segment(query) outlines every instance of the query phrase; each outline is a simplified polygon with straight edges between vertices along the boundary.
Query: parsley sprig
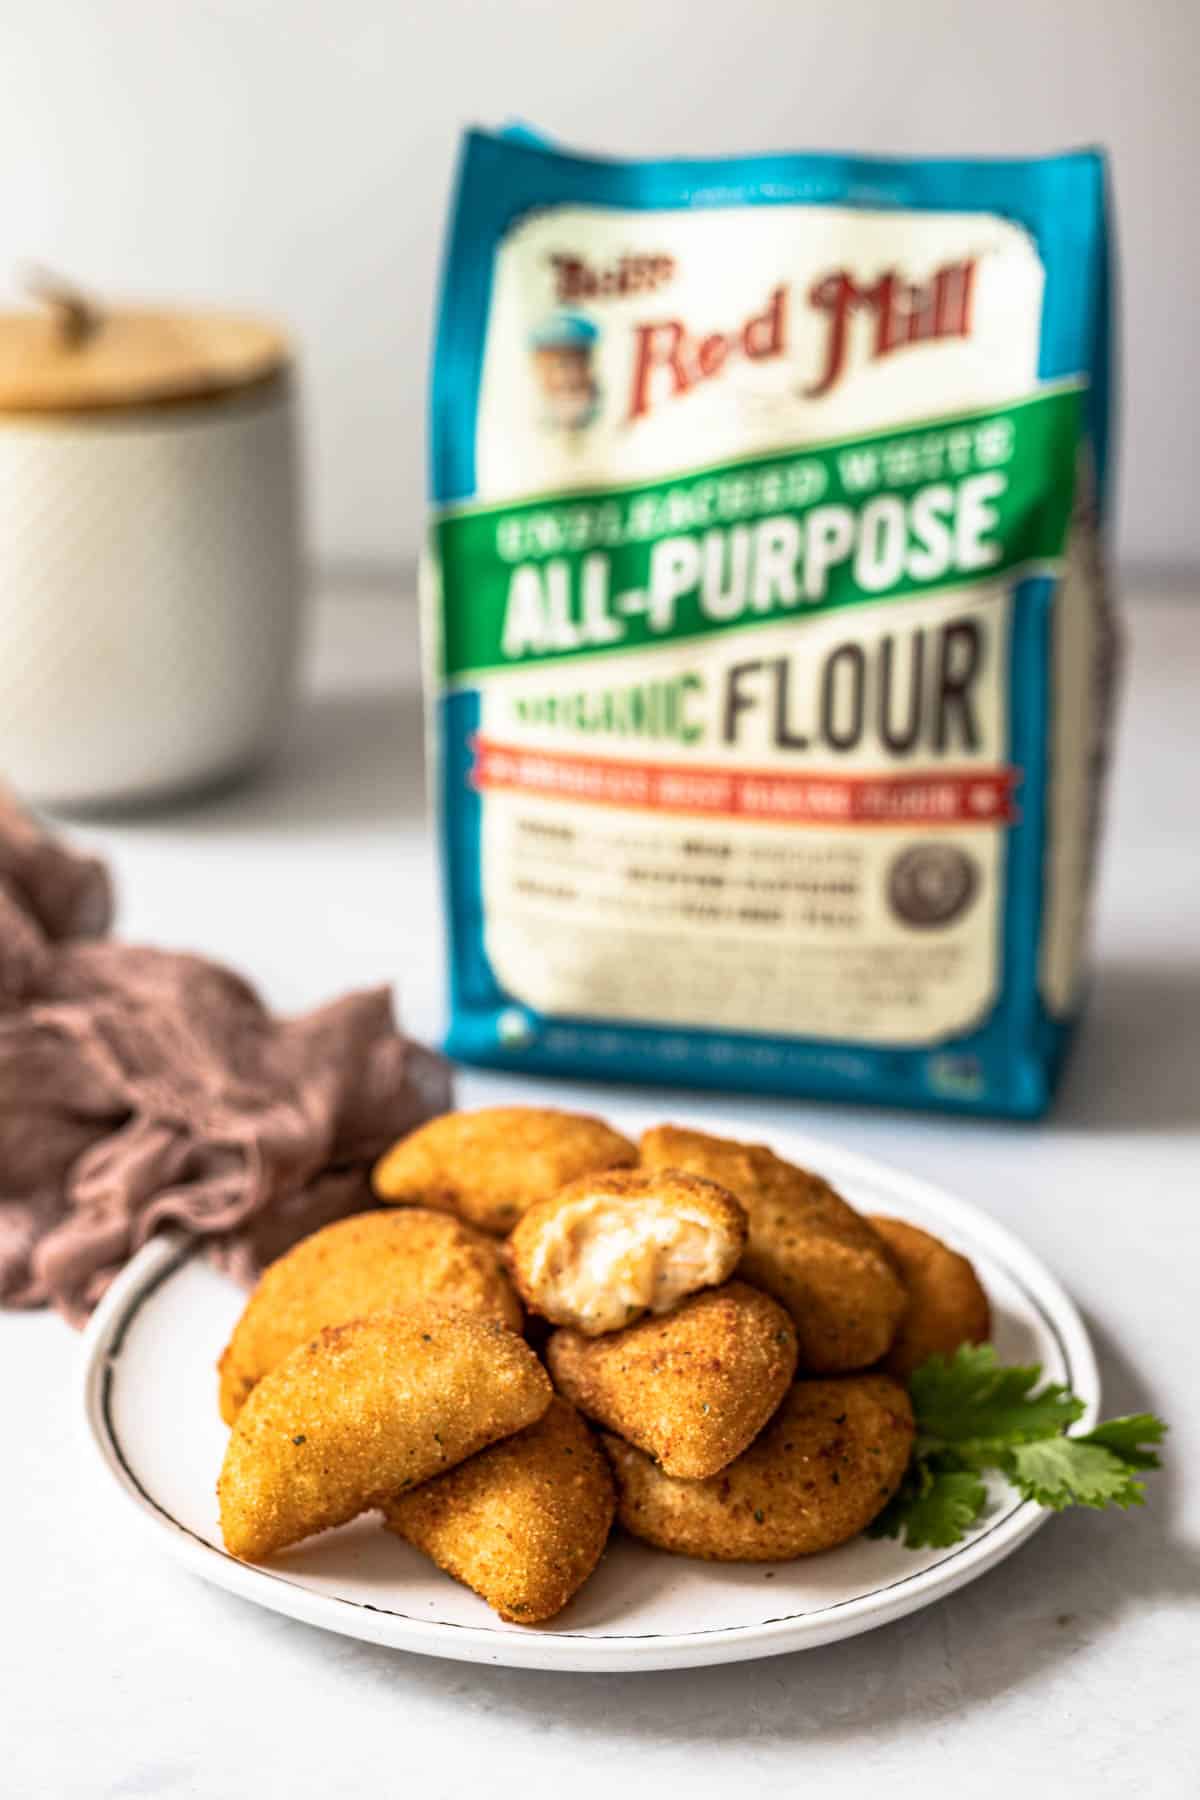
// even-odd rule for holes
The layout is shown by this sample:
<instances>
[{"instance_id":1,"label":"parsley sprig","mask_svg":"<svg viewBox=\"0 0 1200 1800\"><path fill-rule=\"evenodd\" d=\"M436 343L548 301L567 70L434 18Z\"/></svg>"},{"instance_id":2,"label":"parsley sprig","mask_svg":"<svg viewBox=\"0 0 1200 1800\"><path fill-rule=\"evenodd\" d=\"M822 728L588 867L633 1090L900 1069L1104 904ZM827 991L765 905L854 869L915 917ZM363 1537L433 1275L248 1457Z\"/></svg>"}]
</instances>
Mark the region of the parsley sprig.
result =
<instances>
[{"instance_id":1,"label":"parsley sprig","mask_svg":"<svg viewBox=\"0 0 1200 1800\"><path fill-rule=\"evenodd\" d=\"M909 1383L918 1433L909 1466L899 1489L868 1531L871 1536L901 1538L909 1548L946 1547L962 1540L987 1505L984 1471L999 1470L1024 1498L1058 1511L1072 1505L1127 1507L1144 1503L1144 1486L1134 1472L1161 1466L1152 1446L1161 1443L1167 1426L1152 1414L1129 1415L1108 1421L1082 1436L1066 1435L1085 1410L1083 1402L1061 1383L1042 1383L1040 1365L1000 1365L991 1345L962 1345L951 1357L935 1356L914 1372Z\"/></svg>"}]
</instances>

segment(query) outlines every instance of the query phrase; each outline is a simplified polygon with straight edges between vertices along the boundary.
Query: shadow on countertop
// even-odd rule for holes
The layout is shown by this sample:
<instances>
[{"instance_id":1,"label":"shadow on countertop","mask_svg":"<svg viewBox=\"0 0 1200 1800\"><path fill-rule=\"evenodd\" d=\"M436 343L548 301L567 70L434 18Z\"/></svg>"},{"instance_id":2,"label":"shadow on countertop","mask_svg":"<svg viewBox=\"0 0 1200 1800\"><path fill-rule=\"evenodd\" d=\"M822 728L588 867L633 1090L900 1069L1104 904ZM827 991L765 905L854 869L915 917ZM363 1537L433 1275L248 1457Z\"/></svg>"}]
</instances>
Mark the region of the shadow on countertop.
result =
<instances>
[{"instance_id":1,"label":"shadow on countertop","mask_svg":"<svg viewBox=\"0 0 1200 1800\"><path fill-rule=\"evenodd\" d=\"M297 704L277 749L256 766L192 788L122 804L64 809L60 815L64 827L114 825L150 834L184 831L193 836L235 835L251 829L258 837L312 827L379 827L382 832L425 817L423 718L421 701L414 689L374 690L308 697Z\"/></svg>"},{"instance_id":2,"label":"shadow on countertop","mask_svg":"<svg viewBox=\"0 0 1200 1800\"><path fill-rule=\"evenodd\" d=\"M419 693L407 690L315 697L300 706L278 755L246 791L246 804L252 812L269 805L272 815L302 826L329 823L378 824L384 830L425 815L423 712Z\"/></svg>"},{"instance_id":3,"label":"shadow on countertop","mask_svg":"<svg viewBox=\"0 0 1200 1800\"><path fill-rule=\"evenodd\" d=\"M1048 1122L1053 1127L1155 1132L1193 1127L1200 1119L1200 963L1163 961L1113 961L1101 963L1094 972L1091 994L1066 1067L1062 1088Z\"/></svg>"}]
</instances>

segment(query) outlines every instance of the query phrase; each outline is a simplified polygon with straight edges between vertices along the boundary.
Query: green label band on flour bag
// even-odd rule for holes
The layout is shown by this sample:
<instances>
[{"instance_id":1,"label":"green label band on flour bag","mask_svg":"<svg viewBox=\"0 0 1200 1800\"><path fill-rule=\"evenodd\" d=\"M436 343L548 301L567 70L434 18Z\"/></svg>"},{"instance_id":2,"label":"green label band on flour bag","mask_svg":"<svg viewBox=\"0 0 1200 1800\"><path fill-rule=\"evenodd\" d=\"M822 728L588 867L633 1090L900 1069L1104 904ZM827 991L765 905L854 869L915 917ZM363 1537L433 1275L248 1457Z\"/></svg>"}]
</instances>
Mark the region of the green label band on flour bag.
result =
<instances>
[{"instance_id":1,"label":"green label band on flour bag","mask_svg":"<svg viewBox=\"0 0 1200 1800\"><path fill-rule=\"evenodd\" d=\"M1103 162L1092 152L1015 164L777 156L716 162L592 163L515 134L467 137L447 257L433 379L433 514L424 596L438 812L450 929L452 1055L491 1066L1034 1115L1049 1099L1079 1007L1114 653L1102 568L1108 468L1107 254Z\"/></svg>"}]
</instances>

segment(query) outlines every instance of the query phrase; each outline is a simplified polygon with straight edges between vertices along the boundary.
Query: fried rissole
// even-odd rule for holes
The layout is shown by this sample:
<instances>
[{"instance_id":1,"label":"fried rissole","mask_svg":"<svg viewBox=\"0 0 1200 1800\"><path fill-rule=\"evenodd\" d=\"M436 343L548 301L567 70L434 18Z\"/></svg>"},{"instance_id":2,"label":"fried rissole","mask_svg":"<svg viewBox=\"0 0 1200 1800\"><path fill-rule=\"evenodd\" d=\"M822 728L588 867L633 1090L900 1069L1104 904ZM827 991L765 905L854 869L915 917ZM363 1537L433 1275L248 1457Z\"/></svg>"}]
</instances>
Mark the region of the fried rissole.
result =
<instances>
[{"instance_id":1,"label":"fried rissole","mask_svg":"<svg viewBox=\"0 0 1200 1800\"><path fill-rule=\"evenodd\" d=\"M428 1555L443 1570L478 1593L504 1620L529 1625L549 1618L562 1609L592 1573L605 1547L614 1514L613 1482L608 1463L581 1416L558 1395L539 1421L459 1464L454 1470L392 1499L383 1507L387 1527Z\"/></svg>"},{"instance_id":2,"label":"fried rissole","mask_svg":"<svg viewBox=\"0 0 1200 1800\"><path fill-rule=\"evenodd\" d=\"M549 1405L553 1391L544 1369L524 1341L498 1323L427 1307L381 1314L324 1330L292 1352L257 1383L235 1420L217 1487L225 1546L239 1558L256 1561L321 1530L341 1524L538 1420Z\"/></svg>"},{"instance_id":3,"label":"fried rissole","mask_svg":"<svg viewBox=\"0 0 1200 1800\"><path fill-rule=\"evenodd\" d=\"M735 1270L746 1239L746 1214L727 1191L704 1179L671 1170L653 1172L621 1169L580 1178L527 1211L508 1240L509 1265L518 1289L529 1308L556 1323L592 1335L618 1330L646 1312L663 1313L693 1291L722 1284Z\"/></svg>"},{"instance_id":4,"label":"fried rissole","mask_svg":"<svg viewBox=\"0 0 1200 1800\"><path fill-rule=\"evenodd\" d=\"M673 1475L695 1480L714 1474L741 1453L762 1428L786 1392L796 1366L795 1332L788 1314L768 1296L739 1281L690 1296L664 1317L648 1317L618 1332L590 1338L567 1328L554 1332L545 1351L555 1386L584 1413L643 1449Z\"/></svg>"},{"instance_id":5,"label":"fried rissole","mask_svg":"<svg viewBox=\"0 0 1200 1800\"><path fill-rule=\"evenodd\" d=\"M648 1169L678 1168L711 1179L732 1192L748 1214L749 1232L738 1274L769 1293L788 1309L795 1324L801 1370L821 1374L849 1372L875 1363L888 1351L907 1304L907 1295L880 1235L823 1179L780 1158L764 1146L744 1144L665 1124L645 1132L641 1141L641 1165Z\"/></svg>"},{"instance_id":6,"label":"fried rissole","mask_svg":"<svg viewBox=\"0 0 1200 1800\"><path fill-rule=\"evenodd\" d=\"M871 1374L796 1381L766 1429L742 1455L715 1476L700 1481L674 1480L641 1451L609 1433L602 1440L616 1475L619 1521L632 1534L662 1549L693 1557L721 1561L782 1561L827 1550L858 1536L883 1509L904 1475L914 1438L912 1409L906 1391L888 1376Z\"/></svg>"},{"instance_id":7,"label":"fried rissole","mask_svg":"<svg viewBox=\"0 0 1200 1800\"><path fill-rule=\"evenodd\" d=\"M303 1240L266 1270L241 1315L219 1363L221 1417L230 1426L255 1383L295 1348L324 1328L389 1309L425 1302L494 1320L520 1332L523 1313L494 1241L444 1213L422 1208L383 1210L340 1220Z\"/></svg>"},{"instance_id":8,"label":"fried rissole","mask_svg":"<svg viewBox=\"0 0 1200 1800\"><path fill-rule=\"evenodd\" d=\"M989 1300L970 1261L935 1236L904 1221L876 1215L870 1221L889 1247L910 1298L898 1332L881 1366L903 1382L933 1354L951 1355L962 1343L984 1343L992 1332Z\"/></svg>"},{"instance_id":9,"label":"fried rissole","mask_svg":"<svg viewBox=\"0 0 1200 1800\"><path fill-rule=\"evenodd\" d=\"M580 1176L637 1162L636 1147L598 1118L552 1109L512 1106L442 1114L398 1142L375 1166L373 1181L376 1193L389 1203L415 1203L454 1213L476 1227L496 1235L506 1235L529 1207Z\"/></svg>"}]
</instances>

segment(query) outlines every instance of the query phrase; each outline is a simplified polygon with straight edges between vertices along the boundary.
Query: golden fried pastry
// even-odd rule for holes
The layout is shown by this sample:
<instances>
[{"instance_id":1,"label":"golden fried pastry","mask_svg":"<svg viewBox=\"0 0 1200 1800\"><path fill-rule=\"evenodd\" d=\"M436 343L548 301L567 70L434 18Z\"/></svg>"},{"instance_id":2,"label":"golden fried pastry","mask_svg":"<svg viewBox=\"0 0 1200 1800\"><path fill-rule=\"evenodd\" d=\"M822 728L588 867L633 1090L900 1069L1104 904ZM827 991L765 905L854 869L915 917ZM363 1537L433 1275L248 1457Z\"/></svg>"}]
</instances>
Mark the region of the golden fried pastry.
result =
<instances>
[{"instance_id":1,"label":"golden fried pastry","mask_svg":"<svg viewBox=\"0 0 1200 1800\"><path fill-rule=\"evenodd\" d=\"M525 1625L545 1620L561 1610L592 1573L605 1547L615 1508L610 1469L586 1424L568 1403L557 1395L541 1420L471 1458L450 1472L391 1500L383 1507L388 1528L423 1551L442 1569L476 1592L504 1619Z\"/></svg>"},{"instance_id":2,"label":"golden fried pastry","mask_svg":"<svg viewBox=\"0 0 1200 1800\"><path fill-rule=\"evenodd\" d=\"M881 1374L796 1381L767 1428L746 1451L720 1473L702 1481L675 1480L639 1450L614 1435L602 1438L617 1479L619 1521L630 1533L658 1547L684 1555L718 1561L783 1561L829 1549L859 1535L882 1509L903 1478L915 1435L909 1398L899 1383Z\"/></svg>"},{"instance_id":3,"label":"golden fried pastry","mask_svg":"<svg viewBox=\"0 0 1200 1800\"><path fill-rule=\"evenodd\" d=\"M881 1366L903 1382L933 1354L951 1355L961 1344L986 1342L991 1332L990 1304L971 1263L936 1237L908 1223L888 1217L875 1216L870 1220L889 1248L909 1295L909 1303L897 1334Z\"/></svg>"},{"instance_id":4,"label":"golden fried pastry","mask_svg":"<svg viewBox=\"0 0 1200 1800\"><path fill-rule=\"evenodd\" d=\"M416 1203L457 1214L475 1226L498 1235L507 1234L527 1209L579 1176L637 1162L636 1147L598 1118L550 1109L514 1106L442 1114L398 1142L376 1165L373 1178L376 1193L387 1202Z\"/></svg>"},{"instance_id":5,"label":"golden fried pastry","mask_svg":"<svg viewBox=\"0 0 1200 1800\"><path fill-rule=\"evenodd\" d=\"M747 1236L745 1212L727 1191L702 1178L669 1170L653 1171L619 1169L580 1178L528 1209L509 1238L509 1266L526 1305L558 1325L570 1326L590 1336L615 1331L647 1312L664 1313L689 1293L727 1281L737 1264Z\"/></svg>"},{"instance_id":6,"label":"golden fried pastry","mask_svg":"<svg viewBox=\"0 0 1200 1800\"><path fill-rule=\"evenodd\" d=\"M326 1326L423 1301L493 1319L520 1332L524 1316L494 1241L444 1213L417 1208L380 1211L344 1219L310 1235L267 1269L246 1306L219 1363L221 1416L230 1425L256 1382L294 1349Z\"/></svg>"},{"instance_id":7,"label":"golden fried pastry","mask_svg":"<svg viewBox=\"0 0 1200 1800\"><path fill-rule=\"evenodd\" d=\"M545 1371L525 1342L500 1324L426 1306L399 1313L385 1313L323 1330L262 1377L237 1415L218 1484L221 1525L227 1549L244 1560L259 1560L318 1531L338 1525L539 1419L553 1396Z\"/></svg>"},{"instance_id":8,"label":"golden fried pastry","mask_svg":"<svg viewBox=\"0 0 1200 1800\"><path fill-rule=\"evenodd\" d=\"M667 1125L648 1130L641 1140L641 1163L646 1169L683 1169L717 1182L735 1195L749 1216L748 1240L738 1273L786 1305L795 1323L801 1370L821 1374L851 1371L874 1364L889 1348L907 1305L907 1294L878 1233L821 1178L786 1162L767 1149Z\"/></svg>"},{"instance_id":9,"label":"golden fried pastry","mask_svg":"<svg viewBox=\"0 0 1200 1800\"><path fill-rule=\"evenodd\" d=\"M714 1474L746 1449L774 1411L792 1379L796 1363L795 1333L787 1313L766 1295L738 1281L691 1296L663 1318L647 1318L620 1331L593 1338L562 1328L549 1339L546 1355L556 1387L582 1411L646 1451L671 1474L694 1480Z\"/></svg>"}]
</instances>

